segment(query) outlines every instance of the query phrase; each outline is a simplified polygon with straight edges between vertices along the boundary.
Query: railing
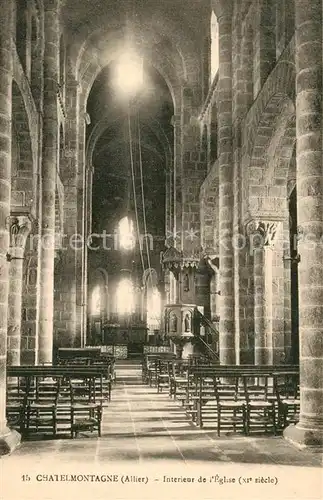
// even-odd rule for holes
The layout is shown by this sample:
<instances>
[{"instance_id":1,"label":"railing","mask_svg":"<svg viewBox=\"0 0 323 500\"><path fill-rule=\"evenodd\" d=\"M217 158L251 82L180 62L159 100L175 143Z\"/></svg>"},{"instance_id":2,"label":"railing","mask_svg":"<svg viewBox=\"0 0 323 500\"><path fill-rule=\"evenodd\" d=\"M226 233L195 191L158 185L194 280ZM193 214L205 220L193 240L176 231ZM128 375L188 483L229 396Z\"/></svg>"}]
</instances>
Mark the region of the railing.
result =
<instances>
[{"instance_id":1,"label":"railing","mask_svg":"<svg viewBox=\"0 0 323 500\"><path fill-rule=\"evenodd\" d=\"M217 353L211 348L209 344L206 343L202 337L198 337L203 344L207 349L209 354L211 354L211 356L214 360L219 361L219 357Z\"/></svg>"},{"instance_id":2,"label":"railing","mask_svg":"<svg viewBox=\"0 0 323 500\"><path fill-rule=\"evenodd\" d=\"M219 333L217 329L209 319L205 316L198 310L197 309L197 314L201 324L206 327L214 333L217 339L218 339ZM211 348L209 344L208 345L200 335L199 339L207 349L208 353L210 354L212 358L218 361L219 361L219 357L218 353Z\"/></svg>"},{"instance_id":3,"label":"railing","mask_svg":"<svg viewBox=\"0 0 323 500\"><path fill-rule=\"evenodd\" d=\"M203 326L207 326L210 330L218 336L219 334L219 332L212 322L198 310L197 311L199 320L200 318L201 323Z\"/></svg>"}]
</instances>

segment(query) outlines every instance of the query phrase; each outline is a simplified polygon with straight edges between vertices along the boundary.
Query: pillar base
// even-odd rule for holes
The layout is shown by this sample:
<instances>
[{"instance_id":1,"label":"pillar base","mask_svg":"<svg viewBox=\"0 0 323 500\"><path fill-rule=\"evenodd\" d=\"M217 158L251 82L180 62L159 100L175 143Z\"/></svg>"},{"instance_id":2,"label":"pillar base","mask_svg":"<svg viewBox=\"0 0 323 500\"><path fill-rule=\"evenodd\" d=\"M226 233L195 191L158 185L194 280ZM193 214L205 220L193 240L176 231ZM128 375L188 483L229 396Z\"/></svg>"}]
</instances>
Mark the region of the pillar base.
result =
<instances>
[{"instance_id":1,"label":"pillar base","mask_svg":"<svg viewBox=\"0 0 323 500\"><path fill-rule=\"evenodd\" d=\"M194 356L195 352L194 347L192 343L188 341L184 344L182 354L182 359L189 359L193 354Z\"/></svg>"},{"instance_id":2,"label":"pillar base","mask_svg":"<svg viewBox=\"0 0 323 500\"><path fill-rule=\"evenodd\" d=\"M322 452L323 448L323 429L312 429L304 428L298 424L294 425L290 425L283 431L283 435L286 440L298 447L302 449L306 448L315 451Z\"/></svg>"},{"instance_id":3,"label":"pillar base","mask_svg":"<svg viewBox=\"0 0 323 500\"><path fill-rule=\"evenodd\" d=\"M21 438L20 434L16 431L11 429L6 428L1 432L0 437L0 456L2 455L11 454L20 444Z\"/></svg>"}]
</instances>

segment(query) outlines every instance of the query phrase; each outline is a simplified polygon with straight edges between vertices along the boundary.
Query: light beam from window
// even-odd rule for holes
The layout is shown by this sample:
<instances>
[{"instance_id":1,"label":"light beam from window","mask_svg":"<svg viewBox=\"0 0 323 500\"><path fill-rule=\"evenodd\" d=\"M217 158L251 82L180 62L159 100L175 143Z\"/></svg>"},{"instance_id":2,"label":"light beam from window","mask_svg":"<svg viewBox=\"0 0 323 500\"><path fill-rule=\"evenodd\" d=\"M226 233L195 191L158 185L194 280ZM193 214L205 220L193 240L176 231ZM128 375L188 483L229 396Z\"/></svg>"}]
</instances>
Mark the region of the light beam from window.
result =
<instances>
[{"instance_id":1,"label":"light beam from window","mask_svg":"<svg viewBox=\"0 0 323 500\"><path fill-rule=\"evenodd\" d=\"M211 83L212 83L217 72L219 68L219 30L218 21L216 16L214 12L212 10L211 19L211 73L210 75L211 79Z\"/></svg>"},{"instance_id":2,"label":"light beam from window","mask_svg":"<svg viewBox=\"0 0 323 500\"><path fill-rule=\"evenodd\" d=\"M96 286L93 291L92 293L91 302L91 311L92 315L97 316L99 316L101 313L101 298L100 287L98 286Z\"/></svg>"},{"instance_id":3,"label":"light beam from window","mask_svg":"<svg viewBox=\"0 0 323 500\"><path fill-rule=\"evenodd\" d=\"M118 229L119 235L119 240L120 248L124 249L125 250L131 250L134 248L135 244L135 239L134 232L133 221L127 217L124 217L119 223Z\"/></svg>"},{"instance_id":4,"label":"light beam from window","mask_svg":"<svg viewBox=\"0 0 323 500\"><path fill-rule=\"evenodd\" d=\"M130 279L125 278L120 281L118 286L116 295L117 301L117 310L118 314L123 315L127 315L132 314L135 310L134 292L133 285Z\"/></svg>"},{"instance_id":5,"label":"light beam from window","mask_svg":"<svg viewBox=\"0 0 323 500\"><path fill-rule=\"evenodd\" d=\"M161 300L160 293L155 286L152 290L148 288L147 293L147 325L150 330L160 329L161 307Z\"/></svg>"}]
</instances>

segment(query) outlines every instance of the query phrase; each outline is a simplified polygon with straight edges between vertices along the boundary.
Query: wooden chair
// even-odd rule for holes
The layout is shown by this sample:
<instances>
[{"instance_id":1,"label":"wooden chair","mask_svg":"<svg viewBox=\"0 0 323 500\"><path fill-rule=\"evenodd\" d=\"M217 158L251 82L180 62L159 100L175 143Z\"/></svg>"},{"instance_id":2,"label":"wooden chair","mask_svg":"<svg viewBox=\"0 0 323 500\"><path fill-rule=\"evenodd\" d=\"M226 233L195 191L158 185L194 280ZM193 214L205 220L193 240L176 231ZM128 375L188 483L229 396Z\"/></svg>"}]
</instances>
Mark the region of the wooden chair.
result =
<instances>
[{"instance_id":1,"label":"wooden chair","mask_svg":"<svg viewBox=\"0 0 323 500\"><path fill-rule=\"evenodd\" d=\"M19 431L22 436L25 434L26 414L27 403L28 385L28 380L23 378L23 382L19 377L15 380L8 381L6 389L6 416L9 427Z\"/></svg>"},{"instance_id":2,"label":"wooden chair","mask_svg":"<svg viewBox=\"0 0 323 500\"><path fill-rule=\"evenodd\" d=\"M175 360L170 363L169 368L169 375L170 379L169 386L169 395L175 399L180 401L185 402L187 398L186 393L187 393L188 379L188 367L189 369L188 361L182 360Z\"/></svg>"},{"instance_id":3,"label":"wooden chair","mask_svg":"<svg viewBox=\"0 0 323 500\"><path fill-rule=\"evenodd\" d=\"M194 383L195 389L195 394L191 396L193 403L192 412L193 420L194 422L196 412L196 423L201 429L206 421L216 421L218 412L216 389L216 377L209 374L200 373Z\"/></svg>"},{"instance_id":4,"label":"wooden chair","mask_svg":"<svg viewBox=\"0 0 323 500\"><path fill-rule=\"evenodd\" d=\"M217 412L217 433L219 437L222 429L230 429L234 432L241 430L246 434L246 401L243 383L242 382L241 377L234 375L233 376L229 374L225 376L225 379L219 380L215 377L216 390Z\"/></svg>"},{"instance_id":5,"label":"wooden chair","mask_svg":"<svg viewBox=\"0 0 323 500\"><path fill-rule=\"evenodd\" d=\"M264 376L258 377L253 376L249 377L245 375L243 378L244 382L246 405L246 433L249 434L251 430L257 430L264 429L266 433L269 427L275 435L276 433L275 406L275 401L269 397L268 390L268 377Z\"/></svg>"},{"instance_id":6,"label":"wooden chair","mask_svg":"<svg viewBox=\"0 0 323 500\"><path fill-rule=\"evenodd\" d=\"M54 438L57 433L57 405L59 393L59 379L44 379L41 377L37 377L35 386L31 385L28 390L27 399L26 424L26 433L39 432L46 434L51 434Z\"/></svg>"},{"instance_id":7,"label":"wooden chair","mask_svg":"<svg viewBox=\"0 0 323 500\"><path fill-rule=\"evenodd\" d=\"M70 417L70 432L72 438L77 437L78 433L88 431L92 432L96 429L100 438L101 434L102 404L95 401L95 390L93 393L93 385L95 388L95 381L90 378L83 380L82 385L79 381L75 382L71 378L70 383L70 394L71 398Z\"/></svg>"},{"instance_id":8,"label":"wooden chair","mask_svg":"<svg viewBox=\"0 0 323 500\"><path fill-rule=\"evenodd\" d=\"M157 372L156 376L157 380L157 393L161 393L164 389L169 389L170 380L169 367L169 363L167 360L159 359L157 362Z\"/></svg>"},{"instance_id":9,"label":"wooden chair","mask_svg":"<svg viewBox=\"0 0 323 500\"><path fill-rule=\"evenodd\" d=\"M297 375L276 376L274 385L277 399L278 413L278 426L283 429L290 424L299 422L300 402L299 381Z\"/></svg>"}]
</instances>

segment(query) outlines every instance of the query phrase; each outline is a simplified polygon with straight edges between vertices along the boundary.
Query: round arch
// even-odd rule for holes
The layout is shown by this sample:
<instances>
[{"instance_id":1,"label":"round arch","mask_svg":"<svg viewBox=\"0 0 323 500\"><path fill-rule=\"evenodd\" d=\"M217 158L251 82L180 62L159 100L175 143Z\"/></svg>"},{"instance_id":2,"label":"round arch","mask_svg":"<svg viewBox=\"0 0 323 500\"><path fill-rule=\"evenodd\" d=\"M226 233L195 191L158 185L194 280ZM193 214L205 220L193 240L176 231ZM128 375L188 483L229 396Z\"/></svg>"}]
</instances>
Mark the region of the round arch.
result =
<instances>
[{"instance_id":1,"label":"round arch","mask_svg":"<svg viewBox=\"0 0 323 500\"><path fill-rule=\"evenodd\" d=\"M96 345L101 344L103 327L104 323L109 316L109 285L108 274L106 270L102 268L97 268L91 271L89 275L88 300L88 328L89 338L87 339L87 343Z\"/></svg>"},{"instance_id":2,"label":"round arch","mask_svg":"<svg viewBox=\"0 0 323 500\"><path fill-rule=\"evenodd\" d=\"M87 164L92 164L94 150L99 139L105 131L112 127L113 125L118 123L123 117L123 115L119 115L114 119L110 117L107 117L101 120L96 124L92 130L87 142L86 150L86 154ZM161 129L157 120L152 119L149 125L149 127L163 147L164 152L168 163L171 164L172 153L170 144L165 132Z\"/></svg>"},{"instance_id":3,"label":"round arch","mask_svg":"<svg viewBox=\"0 0 323 500\"><path fill-rule=\"evenodd\" d=\"M12 90L12 124L13 146L14 151L12 157L13 158L11 176L11 207L16 206L22 206L31 208L35 202L36 186L34 171L35 167L34 156L30 123L23 95L17 83L13 79Z\"/></svg>"},{"instance_id":4,"label":"round arch","mask_svg":"<svg viewBox=\"0 0 323 500\"><path fill-rule=\"evenodd\" d=\"M114 60L118 58L122 53L124 46L124 38L122 32L118 31L112 31L107 37L107 33L97 29L84 43L78 55L77 70L77 77L81 85L81 90L80 101L85 109L89 94L95 80L101 71ZM158 71L166 83L173 100L174 114L181 109L181 95L180 88L186 79L183 62L180 56L174 58L174 54L178 50L164 44L153 43L152 46L146 42L141 51L142 55L147 62Z\"/></svg>"},{"instance_id":5,"label":"round arch","mask_svg":"<svg viewBox=\"0 0 323 500\"><path fill-rule=\"evenodd\" d=\"M250 218L262 216L275 219L286 211L287 189L290 162L293 154L295 141L295 106L288 95L274 94L267 104L258 125L255 136L248 169L246 169L243 178L244 203L248 203L244 207L244 213L248 213Z\"/></svg>"},{"instance_id":6,"label":"round arch","mask_svg":"<svg viewBox=\"0 0 323 500\"><path fill-rule=\"evenodd\" d=\"M243 137L243 155L251 158L256 138L259 133L259 124L266 112L279 114L279 101L283 102L289 98L294 104L295 100L295 64L289 58L288 54L286 54L286 59L279 62L270 75L263 87L261 92L247 114ZM273 107L272 112L269 107Z\"/></svg>"}]
</instances>

